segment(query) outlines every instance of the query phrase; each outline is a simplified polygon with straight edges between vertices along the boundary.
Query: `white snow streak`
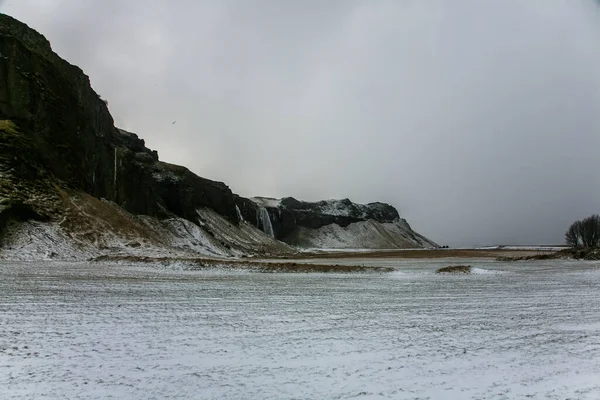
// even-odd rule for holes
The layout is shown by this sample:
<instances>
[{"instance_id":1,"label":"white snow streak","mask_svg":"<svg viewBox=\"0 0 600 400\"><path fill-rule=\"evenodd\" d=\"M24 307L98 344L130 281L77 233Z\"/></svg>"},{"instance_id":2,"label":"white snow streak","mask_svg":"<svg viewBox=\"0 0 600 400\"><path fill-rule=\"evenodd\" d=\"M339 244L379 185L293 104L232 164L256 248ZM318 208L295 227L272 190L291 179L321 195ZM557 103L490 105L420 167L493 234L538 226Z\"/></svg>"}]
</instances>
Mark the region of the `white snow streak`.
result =
<instances>
[{"instance_id":1,"label":"white snow streak","mask_svg":"<svg viewBox=\"0 0 600 400\"><path fill-rule=\"evenodd\" d=\"M390 249L420 247L427 247L432 246L420 236L415 234L400 221L392 223L382 223L372 220L353 223L344 228L334 223L317 229L299 227L289 239L291 243L302 247L322 249Z\"/></svg>"},{"instance_id":2,"label":"white snow streak","mask_svg":"<svg viewBox=\"0 0 600 400\"><path fill-rule=\"evenodd\" d=\"M251 200L258 205L265 207L274 208L275 208L279 207L281 203L281 199L278 199L266 197L255 197L251 198Z\"/></svg>"},{"instance_id":3,"label":"white snow streak","mask_svg":"<svg viewBox=\"0 0 600 400\"><path fill-rule=\"evenodd\" d=\"M244 219L241 212L239 208L236 203L235 207L237 216L240 222L243 222L244 220Z\"/></svg>"}]
</instances>

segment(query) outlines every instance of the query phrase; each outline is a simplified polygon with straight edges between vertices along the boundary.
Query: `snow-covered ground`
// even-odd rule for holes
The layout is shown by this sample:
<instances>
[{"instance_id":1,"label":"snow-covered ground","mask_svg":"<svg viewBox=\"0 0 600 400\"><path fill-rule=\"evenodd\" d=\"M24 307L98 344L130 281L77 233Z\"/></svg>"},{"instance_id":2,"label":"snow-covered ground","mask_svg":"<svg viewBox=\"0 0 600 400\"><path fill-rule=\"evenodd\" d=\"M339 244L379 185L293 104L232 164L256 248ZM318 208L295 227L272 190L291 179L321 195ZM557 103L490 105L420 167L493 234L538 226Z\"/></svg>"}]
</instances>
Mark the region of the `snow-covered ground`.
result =
<instances>
[{"instance_id":1,"label":"snow-covered ground","mask_svg":"<svg viewBox=\"0 0 600 400\"><path fill-rule=\"evenodd\" d=\"M43 260L59 260L68 261L85 260L104 255L123 255L157 257L236 257L258 253L267 255L293 251L289 246L265 234L251 224L244 222L235 225L216 212L206 208L197 210L197 224L182 218L170 218L161 220L147 216L130 214L110 202L83 196L76 200L72 200L72 210L77 210L78 214L72 211L60 222L52 222L46 223L34 221L10 222L0 244L0 260L18 260L22 261ZM73 215L80 218L74 223L64 223L74 219ZM98 217L110 215L110 219Z\"/></svg>"},{"instance_id":2,"label":"snow-covered ground","mask_svg":"<svg viewBox=\"0 0 600 400\"><path fill-rule=\"evenodd\" d=\"M600 263L555 261L516 263L468 260L477 274L454 276L433 274L437 267L448 265L448 260L361 260L364 264L393 265L399 270L386 274L261 274L214 270L194 272L140 266L45 262L0 262L0 399L86 398L149 399L177 398L222 399L599 399L600 391Z\"/></svg>"},{"instance_id":3,"label":"snow-covered ground","mask_svg":"<svg viewBox=\"0 0 600 400\"><path fill-rule=\"evenodd\" d=\"M257 204L264 207L276 208L280 206L281 204L281 199L278 199L266 197L252 197L251 200Z\"/></svg>"},{"instance_id":4,"label":"snow-covered ground","mask_svg":"<svg viewBox=\"0 0 600 400\"><path fill-rule=\"evenodd\" d=\"M290 235L286 238L287 242L302 248L337 250L342 249L401 249L414 247L421 248L433 247L435 244L412 230L405 220L391 223L381 223L374 220L369 220L352 223L345 227L335 224L331 224L315 229L299 227Z\"/></svg>"},{"instance_id":5,"label":"snow-covered ground","mask_svg":"<svg viewBox=\"0 0 600 400\"><path fill-rule=\"evenodd\" d=\"M488 249L491 250L497 249L512 250L526 250L549 251L557 251L562 250L570 248L565 245L531 245L511 246L507 246L501 245L503 246L484 246L474 248L484 250ZM462 248L460 247L453 248L454 249L472 249L467 247Z\"/></svg>"}]
</instances>

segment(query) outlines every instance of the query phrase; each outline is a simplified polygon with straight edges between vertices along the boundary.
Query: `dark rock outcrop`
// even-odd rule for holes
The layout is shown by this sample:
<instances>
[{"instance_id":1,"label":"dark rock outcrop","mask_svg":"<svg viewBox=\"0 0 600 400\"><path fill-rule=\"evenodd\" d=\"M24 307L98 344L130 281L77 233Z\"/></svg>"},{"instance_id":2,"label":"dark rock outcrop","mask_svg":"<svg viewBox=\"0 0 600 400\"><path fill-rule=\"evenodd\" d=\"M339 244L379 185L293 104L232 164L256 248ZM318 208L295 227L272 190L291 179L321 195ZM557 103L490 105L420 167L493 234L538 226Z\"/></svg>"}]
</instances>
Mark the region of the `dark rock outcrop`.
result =
<instances>
[{"instance_id":1,"label":"dark rock outcrop","mask_svg":"<svg viewBox=\"0 0 600 400\"><path fill-rule=\"evenodd\" d=\"M160 161L157 152L147 148L144 141L135 134L115 127L106 102L91 88L89 79L82 70L59 57L44 37L26 25L4 14L0 14L0 235L9 220L65 221L65 217L78 204L68 197L78 193L105 200L134 215L146 215L162 219L178 217L188 220L210 234L210 228L199 215L199 209L210 209L226 219L225 225L239 227L240 217L264 232L272 232L275 238L284 240L301 229L317 229L334 224L344 228L358 222L398 223L402 234L416 235L392 206L382 203L356 204L347 199L337 201L305 202L290 197L277 201L266 199L248 199L235 195L226 184L197 176L186 168ZM266 237L244 224L252 233L244 233L249 241L246 248L251 248Z\"/></svg>"},{"instance_id":2,"label":"dark rock outcrop","mask_svg":"<svg viewBox=\"0 0 600 400\"><path fill-rule=\"evenodd\" d=\"M360 204L354 203L348 199L338 200L325 200L317 202L311 202L301 201L291 197L280 199L257 197L250 199L237 197L236 202L244 219L264 231L265 228L259 214L262 207L267 211L275 238L290 244L302 246L301 243L319 241L313 237L306 241L306 229L314 230L333 225L345 228L353 224L369 221L373 221L383 225L364 233L364 240L363 245L369 247L375 242L394 247L400 245L408 247L437 247L435 243L413 231L407 222L399 216L398 211L391 205L378 202L366 204ZM388 233L385 224L394 224L396 228Z\"/></svg>"},{"instance_id":3,"label":"dark rock outcrop","mask_svg":"<svg viewBox=\"0 0 600 400\"><path fill-rule=\"evenodd\" d=\"M312 202L299 201L291 197L281 199L281 206L293 213L297 225L315 229L334 223L343 227L355 222L364 221L371 219L381 223L386 223L397 222L400 218L398 212L393 206L383 203L371 203L364 205L351 202L349 199Z\"/></svg>"},{"instance_id":4,"label":"dark rock outcrop","mask_svg":"<svg viewBox=\"0 0 600 400\"><path fill-rule=\"evenodd\" d=\"M15 133L11 135L4 131L0 143L0 168L7 171L3 178L13 177L13 182L27 178L38 180L54 180L57 184L86 192L98 198L105 198L116 203L131 213L160 217L177 216L193 221L197 220L196 210L201 207L211 208L236 225L238 221L233 193L225 184L198 177L186 168L160 162L157 152L146 148L144 141L132 133L117 129L105 103L91 87L88 77L79 68L68 63L53 52L49 42L41 35L20 22L4 14L0 14L0 119L10 125ZM13 186L7 184L5 196L14 197L16 192ZM22 198L35 208L41 206L28 198Z\"/></svg>"}]
</instances>

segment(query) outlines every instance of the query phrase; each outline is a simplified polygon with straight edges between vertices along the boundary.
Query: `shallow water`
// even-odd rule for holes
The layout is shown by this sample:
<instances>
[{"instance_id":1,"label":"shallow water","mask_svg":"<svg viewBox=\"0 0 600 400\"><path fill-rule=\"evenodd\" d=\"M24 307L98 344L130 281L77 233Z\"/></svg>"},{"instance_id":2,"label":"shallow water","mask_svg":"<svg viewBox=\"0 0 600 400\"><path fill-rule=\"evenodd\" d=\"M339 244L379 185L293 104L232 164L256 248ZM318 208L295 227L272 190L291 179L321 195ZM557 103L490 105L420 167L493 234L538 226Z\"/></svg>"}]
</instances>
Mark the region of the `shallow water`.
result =
<instances>
[{"instance_id":1,"label":"shallow water","mask_svg":"<svg viewBox=\"0 0 600 400\"><path fill-rule=\"evenodd\" d=\"M158 398L243 399L363 398L368 399L600 399L600 263L536 262L507 264L489 261L468 261L479 273L466 276L442 276L432 273L437 268L465 260L362 260L365 265L395 266L399 271L387 274L267 274L213 271L186 272L150 267L80 263L0 263L0 398L94 398L145 399Z\"/></svg>"}]
</instances>

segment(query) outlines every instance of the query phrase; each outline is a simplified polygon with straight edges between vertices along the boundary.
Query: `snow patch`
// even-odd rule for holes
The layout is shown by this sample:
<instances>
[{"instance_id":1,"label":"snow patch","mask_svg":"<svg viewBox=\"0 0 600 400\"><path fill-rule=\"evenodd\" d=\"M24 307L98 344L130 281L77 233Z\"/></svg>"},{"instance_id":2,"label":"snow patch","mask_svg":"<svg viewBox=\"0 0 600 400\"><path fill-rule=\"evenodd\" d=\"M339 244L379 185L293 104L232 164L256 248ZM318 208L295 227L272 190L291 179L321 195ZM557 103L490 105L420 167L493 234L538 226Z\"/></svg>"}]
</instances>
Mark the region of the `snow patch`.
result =
<instances>
[{"instance_id":1,"label":"snow patch","mask_svg":"<svg viewBox=\"0 0 600 400\"><path fill-rule=\"evenodd\" d=\"M168 180L169 181L176 182L181 181L181 178L172 172L170 171L159 171L161 172L156 172L152 173L152 176L156 181L161 182Z\"/></svg>"},{"instance_id":2,"label":"snow patch","mask_svg":"<svg viewBox=\"0 0 600 400\"><path fill-rule=\"evenodd\" d=\"M382 213L388 205L381 203L358 204L354 203L347 199L339 200L332 199L330 200L325 200L314 203L314 207L318 213L326 215L342 217L348 217L352 216L364 219L368 219L369 215L379 212Z\"/></svg>"},{"instance_id":3,"label":"snow patch","mask_svg":"<svg viewBox=\"0 0 600 400\"><path fill-rule=\"evenodd\" d=\"M281 199L278 199L266 197L252 197L251 200L256 204L260 206L272 208L278 208L281 204Z\"/></svg>"},{"instance_id":4,"label":"snow patch","mask_svg":"<svg viewBox=\"0 0 600 400\"><path fill-rule=\"evenodd\" d=\"M21 260L50 260L54 259L71 260L80 260L95 256L100 254L100 250L91 245L86 245L83 243L78 243L77 238L69 235L57 224L51 224L34 221L29 221L20 223L10 223L7 227L0 250L0 259Z\"/></svg>"},{"instance_id":5,"label":"snow patch","mask_svg":"<svg viewBox=\"0 0 600 400\"><path fill-rule=\"evenodd\" d=\"M220 215L212 210L205 208L197 210L200 217L200 221L210 227L212 235L218 240L229 244L232 248L232 254L236 255L249 254L270 254L293 251L292 248L268 235L248 222L241 222L237 227Z\"/></svg>"},{"instance_id":6,"label":"snow patch","mask_svg":"<svg viewBox=\"0 0 600 400\"><path fill-rule=\"evenodd\" d=\"M471 274L486 275L493 275L506 273L506 271L496 270L491 270L473 267L471 267L470 272Z\"/></svg>"},{"instance_id":7,"label":"snow patch","mask_svg":"<svg viewBox=\"0 0 600 400\"><path fill-rule=\"evenodd\" d=\"M171 231L172 235L167 236L171 246L182 248L192 249L200 254L224 256L230 254L225 248L208 235L206 231L199 226L190 221L180 218L175 218L162 221L163 225L167 227Z\"/></svg>"},{"instance_id":8,"label":"snow patch","mask_svg":"<svg viewBox=\"0 0 600 400\"><path fill-rule=\"evenodd\" d=\"M161 220L147 216L138 216L128 213L112 202L95 199L90 196L81 196L70 200L71 204L62 220L51 222L10 222L7 227L0 246L0 259L11 260L84 260L104 255L160 257L236 257L255 254L274 254L293 252L293 249L267 235L247 222L234 224L212 210L206 209L198 210L198 223L180 218L172 218ZM272 225L267 225L272 235Z\"/></svg>"},{"instance_id":9,"label":"snow patch","mask_svg":"<svg viewBox=\"0 0 600 400\"><path fill-rule=\"evenodd\" d=\"M296 246L323 249L390 249L424 247L432 246L432 243L400 222L382 223L372 220L368 220L350 224L344 228L334 223L317 229L300 227L293 233L289 237L285 238L286 242Z\"/></svg>"},{"instance_id":10,"label":"snow patch","mask_svg":"<svg viewBox=\"0 0 600 400\"><path fill-rule=\"evenodd\" d=\"M350 216L350 210L348 205L339 200L324 200L326 201L318 202L317 205L319 210L322 214L336 216Z\"/></svg>"}]
</instances>

